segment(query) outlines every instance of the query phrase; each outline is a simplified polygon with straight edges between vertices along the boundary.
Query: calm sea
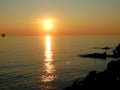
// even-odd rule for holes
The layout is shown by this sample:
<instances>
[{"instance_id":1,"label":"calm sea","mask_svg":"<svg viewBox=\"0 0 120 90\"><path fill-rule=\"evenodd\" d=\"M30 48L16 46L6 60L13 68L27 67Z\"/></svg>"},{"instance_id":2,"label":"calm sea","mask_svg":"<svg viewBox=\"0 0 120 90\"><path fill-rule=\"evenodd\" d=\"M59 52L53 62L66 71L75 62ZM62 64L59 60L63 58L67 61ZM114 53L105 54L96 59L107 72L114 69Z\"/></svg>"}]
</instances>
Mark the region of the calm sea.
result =
<instances>
[{"instance_id":1,"label":"calm sea","mask_svg":"<svg viewBox=\"0 0 120 90\"><path fill-rule=\"evenodd\" d=\"M116 45L117 46L119 42L120 44L120 36L52 36L46 35L48 36L38 37L8 37L0 38L0 90L61 90L65 87L68 86L77 78L83 79L89 72L93 70L102 71L107 68L106 67L107 63L115 59L109 58L105 59L107 60L96 59L84 58L78 57L79 54L85 54L99 52L105 52L105 50L99 49L94 49L94 47L99 47L97 48L105 47L107 46L113 48L109 50L107 50L107 54L112 54L112 51Z\"/></svg>"}]
</instances>

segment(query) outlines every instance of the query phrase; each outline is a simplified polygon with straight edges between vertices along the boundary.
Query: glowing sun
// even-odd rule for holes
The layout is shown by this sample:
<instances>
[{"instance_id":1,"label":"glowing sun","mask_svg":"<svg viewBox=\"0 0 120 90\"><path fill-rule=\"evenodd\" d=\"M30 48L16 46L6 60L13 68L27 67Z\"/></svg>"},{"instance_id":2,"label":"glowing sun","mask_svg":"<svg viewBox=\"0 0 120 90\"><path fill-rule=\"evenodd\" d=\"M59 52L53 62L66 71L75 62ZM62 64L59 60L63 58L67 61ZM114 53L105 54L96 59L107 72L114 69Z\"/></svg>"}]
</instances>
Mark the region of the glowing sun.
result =
<instances>
[{"instance_id":1,"label":"glowing sun","mask_svg":"<svg viewBox=\"0 0 120 90\"><path fill-rule=\"evenodd\" d=\"M44 20L44 28L48 30L52 29L52 24L53 24L51 19L47 19L49 20Z\"/></svg>"},{"instance_id":2,"label":"glowing sun","mask_svg":"<svg viewBox=\"0 0 120 90\"><path fill-rule=\"evenodd\" d=\"M44 27L46 28L44 29L51 29L52 26L50 22L46 23L45 23Z\"/></svg>"}]
</instances>

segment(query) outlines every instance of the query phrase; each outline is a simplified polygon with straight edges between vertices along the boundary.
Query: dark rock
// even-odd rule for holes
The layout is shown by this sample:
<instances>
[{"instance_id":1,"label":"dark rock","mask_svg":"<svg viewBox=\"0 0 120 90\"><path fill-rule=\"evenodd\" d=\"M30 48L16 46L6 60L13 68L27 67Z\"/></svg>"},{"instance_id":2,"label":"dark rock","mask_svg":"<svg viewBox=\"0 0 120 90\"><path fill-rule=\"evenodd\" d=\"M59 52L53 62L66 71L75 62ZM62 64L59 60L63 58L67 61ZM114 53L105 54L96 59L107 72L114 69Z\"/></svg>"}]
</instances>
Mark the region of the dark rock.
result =
<instances>
[{"instance_id":1,"label":"dark rock","mask_svg":"<svg viewBox=\"0 0 120 90\"><path fill-rule=\"evenodd\" d=\"M108 47L103 47L105 48L101 48L107 50L112 48Z\"/></svg>"},{"instance_id":2,"label":"dark rock","mask_svg":"<svg viewBox=\"0 0 120 90\"><path fill-rule=\"evenodd\" d=\"M93 71L89 73L86 77L86 78L81 81L76 80L71 86L65 88L64 90L80 90L91 89L95 89L95 90L99 89L103 90L101 89L109 89L109 88L113 90L120 90L120 60L118 61L111 61L109 64L108 62L107 69L102 72L96 73L96 71Z\"/></svg>"},{"instance_id":3,"label":"dark rock","mask_svg":"<svg viewBox=\"0 0 120 90\"><path fill-rule=\"evenodd\" d=\"M120 58L120 44L117 44L119 45L115 47L115 50L113 50L113 54L111 55L106 54L106 51L103 53L97 53L89 54L77 55L84 58L93 58L106 59L108 57L113 58L117 59L115 58ZM105 47L100 49L106 49L104 50L110 49L110 47ZM96 48L95 47L95 49L96 49Z\"/></svg>"},{"instance_id":4,"label":"dark rock","mask_svg":"<svg viewBox=\"0 0 120 90\"><path fill-rule=\"evenodd\" d=\"M102 53L97 53L89 54L79 55L80 57L87 58L87 57L91 58L95 58L106 59L107 57L106 52Z\"/></svg>"}]
</instances>

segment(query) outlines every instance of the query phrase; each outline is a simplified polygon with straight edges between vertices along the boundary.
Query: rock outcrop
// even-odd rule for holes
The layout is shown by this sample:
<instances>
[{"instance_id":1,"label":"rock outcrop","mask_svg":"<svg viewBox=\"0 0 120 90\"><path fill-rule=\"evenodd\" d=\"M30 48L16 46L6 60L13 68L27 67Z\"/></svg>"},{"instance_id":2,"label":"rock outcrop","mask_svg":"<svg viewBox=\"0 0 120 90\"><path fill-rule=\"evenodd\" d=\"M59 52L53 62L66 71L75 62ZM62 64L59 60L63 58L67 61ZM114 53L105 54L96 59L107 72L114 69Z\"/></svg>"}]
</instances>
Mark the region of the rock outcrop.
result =
<instances>
[{"instance_id":1,"label":"rock outcrop","mask_svg":"<svg viewBox=\"0 0 120 90\"><path fill-rule=\"evenodd\" d=\"M97 73L96 71L93 71L89 73L86 77L87 78L85 78L81 81L77 80L70 86L65 88L64 90L80 90L93 89L97 90L99 89L103 90L105 89L120 90L120 60L116 61L111 61L109 64L108 62L107 69L102 72Z\"/></svg>"}]
</instances>

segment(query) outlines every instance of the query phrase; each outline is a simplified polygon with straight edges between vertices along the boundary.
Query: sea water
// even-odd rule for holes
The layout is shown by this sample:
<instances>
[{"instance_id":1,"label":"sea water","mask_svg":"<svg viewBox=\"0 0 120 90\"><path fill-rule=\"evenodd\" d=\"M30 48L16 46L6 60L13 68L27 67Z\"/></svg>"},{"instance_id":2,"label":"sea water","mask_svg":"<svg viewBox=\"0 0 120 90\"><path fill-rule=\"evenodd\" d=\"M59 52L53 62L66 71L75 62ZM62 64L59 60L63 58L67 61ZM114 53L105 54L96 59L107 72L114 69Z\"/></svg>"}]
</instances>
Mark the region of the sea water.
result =
<instances>
[{"instance_id":1,"label":"sea water","mask_svg":"<svg viewBox=\"0 0 120 90\"><path fill-rule=\"evenodd\" d=\"M67 86L71 85L74 80L78 78L83 79L90 71L95 70L99 72L105 70L107 66L107 63L115 59L111 58L103 59L85 58L79 57L77 56L81 54L98 53L102 53L106 51L108 55L109 54L112 54L113 49L120 43L120 36L55 36L45 35L47 36L33 37L32 36L26 37L6 37L0 38L0 90L62 90ZM101 47L111 47L111 49L107 50L100 49L98 48L103 48ZM97 46L98 49L93 48Z\"/></svg>"}]
</instances>

